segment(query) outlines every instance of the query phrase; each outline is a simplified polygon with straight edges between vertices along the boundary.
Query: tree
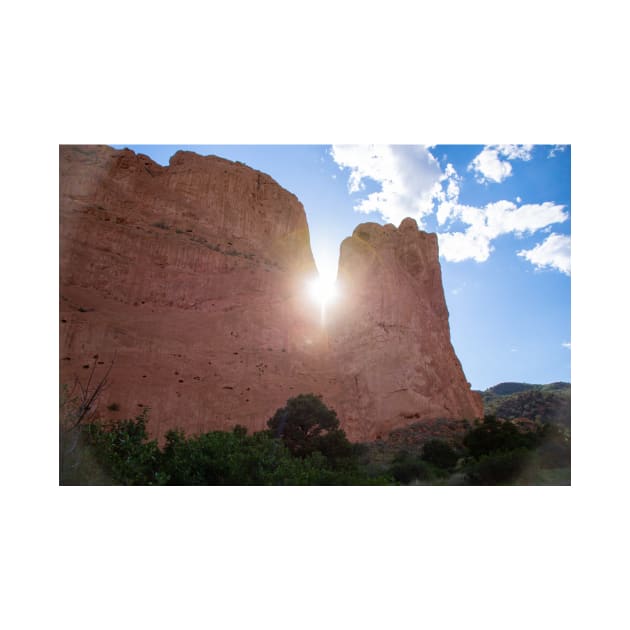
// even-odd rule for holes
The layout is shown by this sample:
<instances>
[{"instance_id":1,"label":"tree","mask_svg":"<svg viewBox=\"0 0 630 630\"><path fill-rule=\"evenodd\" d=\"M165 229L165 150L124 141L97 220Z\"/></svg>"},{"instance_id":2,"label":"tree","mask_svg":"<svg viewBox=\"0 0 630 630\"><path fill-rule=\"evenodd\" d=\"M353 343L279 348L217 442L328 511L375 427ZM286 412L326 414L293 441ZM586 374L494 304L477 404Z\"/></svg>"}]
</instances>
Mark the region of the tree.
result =
<instances>
[{"instance_id":1,"label":"tree","mask_svg":"<svg viewBox=\"0 0 630 630\"><path fill-rule=\"evenodd\" d=\"M343 460L352 456L353 452L352 445L347 439L344 431L339 428L339 420L335 411L327 407L320 398L312 394L302 394L288 400L286 406L277 410L273 417L269 419L267 424L273 437L282 439L292 455L304 458L316 452L322 453L330 463L337 465Z\"/></svg>"}]
</instances>

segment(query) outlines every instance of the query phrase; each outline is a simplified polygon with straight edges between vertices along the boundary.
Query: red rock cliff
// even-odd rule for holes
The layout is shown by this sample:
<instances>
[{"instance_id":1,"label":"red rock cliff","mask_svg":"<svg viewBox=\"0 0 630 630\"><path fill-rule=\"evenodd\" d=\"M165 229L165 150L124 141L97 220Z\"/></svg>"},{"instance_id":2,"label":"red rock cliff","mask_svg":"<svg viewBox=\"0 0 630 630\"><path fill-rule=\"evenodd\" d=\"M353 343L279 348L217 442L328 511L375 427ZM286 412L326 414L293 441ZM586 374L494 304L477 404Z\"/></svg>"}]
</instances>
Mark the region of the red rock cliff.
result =
<instances>
[{"instance_id":1,"label":"red rock cliff","mask_svg":"<svg viewBox=\"0 0 630 630\"><path fill-rule=\"evenodd\" d=\"M86 379L94 362L101 371L113 360L110 385L98 404L104 418L127 417L150 405L150 432L156 436L175 426L193 432L227 428L239 423L257 431L288 397L304 392L322 393L325 402L336 408L350 439L370 439L392 428L427 418L471 418L482 414L480 397L472 394L450 343L435 237L419 231L409 219L399 227L363 224L341 245L340 278L346 289L326 328L321 327L318 313L305 297L305 281L316 273L304 210L298 199L265 174L223 159L178 151L165 168L145 156L104 147L60 147L60 355L62 384ZM106 407L114 401L120 408L115 413Z\"/></svg>"},{"instance_id":2,"label":"red rock cliff","mask_svg":"<svg viewBox=\"0 0 630 630\"><path fill-rule=\"evenodd\" d=\"M415 220L406 218L397 230L391 223L384 226L374 223L360 224L341 246L338 279L343 297L329 315L331 347L340 367L341 393L335 402L350 435L385 436L390 430L424 419L470 419L484 415L480 396L472 392L451 344L447 309L443 293L436 235L419 231Z\"/></svg>"}]
</instances>

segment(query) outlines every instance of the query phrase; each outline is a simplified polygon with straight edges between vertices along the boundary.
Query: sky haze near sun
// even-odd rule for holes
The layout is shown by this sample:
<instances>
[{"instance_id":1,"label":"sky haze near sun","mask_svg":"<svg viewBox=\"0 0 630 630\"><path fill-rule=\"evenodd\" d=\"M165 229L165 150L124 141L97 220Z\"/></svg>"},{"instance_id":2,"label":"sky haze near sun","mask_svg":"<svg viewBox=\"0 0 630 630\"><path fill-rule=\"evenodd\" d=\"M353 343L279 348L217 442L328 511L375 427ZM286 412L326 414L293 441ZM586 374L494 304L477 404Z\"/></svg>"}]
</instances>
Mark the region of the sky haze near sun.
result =
<instances>
[{"instance_id":1,"label":"sky haze near sun","mask_svg":"<svg viewBox=\"0 0 630 630\"><path fill-rule=\"evenodd\" d=\"M321 276L331 280L336 276L340 241L351 235L357 225L367 221L398 226L407 215L416 219L420 228L438 234L441 268L453 346L473 389L483 389L504 381L539 383L570 380L570 191L571 149L566 145L331 145L111 145L145 154L164 166L178 149L240 161L269 175L301 200L307 215L313 253Z\"/></svg>"}]
</instances>

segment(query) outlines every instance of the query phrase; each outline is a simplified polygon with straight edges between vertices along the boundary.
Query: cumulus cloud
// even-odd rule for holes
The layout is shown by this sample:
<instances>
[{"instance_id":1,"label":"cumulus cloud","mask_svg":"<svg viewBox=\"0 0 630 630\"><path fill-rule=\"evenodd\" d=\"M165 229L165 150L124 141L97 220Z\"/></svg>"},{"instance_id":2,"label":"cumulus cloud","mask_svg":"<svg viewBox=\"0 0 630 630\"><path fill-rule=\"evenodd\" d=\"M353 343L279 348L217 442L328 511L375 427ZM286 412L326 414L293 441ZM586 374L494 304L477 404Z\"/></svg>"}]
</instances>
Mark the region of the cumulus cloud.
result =
<instances>
[{"instance_id":1,"label":"cumulus cloud","mask_svg":"<svg viewBox=\"0 0 630 630\"><path fill-rule=\"evenodd\" d=\"M406 217L413 217L423 226L422 218L433 211L433 202L441 193L440 183L444 176L437 161L426 147L406 145L333 145L331 153L332 158L340 167L350 169L348 188L350 193L357 193L365 189L364 179L371 179L380 185L381 190L369 194L357 202L354 207L356 211L366 213L379 212L386 221L397 225Z\"/></svg>"},{"instance_id":2,"label":"cumulus cloud","mask_svg":"<svg viewBox=\"0 0 630 630\"><path fill-rule=\"evenodd\" d=\"M354 210L365 213L378 212L385 221L398 225L406 217L413 217L423 229L423 218L435 212L437 223L444 231L438 234L440 254L446 261L455 262L467 260L486 261L494 249L493 240L508 233L520 237L543 230L549 232L554 224L562 223L570 217L564 206L551 202L524 205L520 196L516 196L516 202L502 200L489 203L483 208L458 203L463 179L449 162L443 170L427 147L403 145L393 146L369 145L332 145L331 156L340 169L348 169L348 189L351 194L359 194ZM511 173L511 160L531 160L533 145L487 145L469 166L469 170L475 170L477 176L493 181L501 181ZM560 251L552 251L560 236L552 233L545 242L528 251L517 252L537 266L552 266L568 274L568 257L565 265ZM374 181L381 189L374 192L366 193L366 180ZM465 225L452 232L456 221Z\"/></svg>"},{"instance_id":3,"label":"cumulus cloud","mask_svg":"<svg viewBox=\"0 0 630 630\"><path fill-rule=\"evenodd\" d=\"M516 253L520 256L523 257L533 264L539 269L550 268L556 269L570 276L570 258L571 240L569 236L553 233L541 243L529 250L522 250Z\"/></svg>"},{"instance_id":4,"label":"cumulus cloud","mask_svg":"<svg viewBox=\"0 0 630 630\"><path fill-rule=\"evenodd\" d=\"M475 172L477 180L481 183L490 182L500 183L512 174L512 167L509 161L517 159L526 161L530 159L533 145L513 145L505 144L503 145L487 145L472 161L467 169Z\"/></svg>"},{"instance_id":5,"label":"cumulus cloud","mask_svg":"<svg viewBox=\"0 0 630 630\"><path fill-rule=\"evenodd\" d=\"M452 232L438 233L438 238L440 255L449 262L459 262L470 259L480 262L487 260L493 248L491 247L490 240L484 235L474 230L470 229L465 232Z\"/></svg>"},{"instance_id":6,"label":"cumulus cloud","mask_svg":"<svg viewBox=\"0 0 630 630\"><path fill-rule=\"evenodd\" d=\"M564 348L571 349L571 342L563 342L562 345Z\"/></svg>"},{"instance_id":7,"label":"cumulus cloud","mask_svg":"<svg viewBox=\"0 0 630 630\"><path fill-rule=\"evenodd\" d=\"M492 241L501 235L511 233L518 235L531 234L552 224L566 221L569 217L563 206L548 202L540 204L526 204L519 206L510 201L503 200L488 204L483 208L461 205L456 205L453 210L453 215L469 226L464 232L444 232L438 234L440 253L447 261L456 262L472 259L478 262L487 261L493 249Z\"/></svg>"}]
</instances>

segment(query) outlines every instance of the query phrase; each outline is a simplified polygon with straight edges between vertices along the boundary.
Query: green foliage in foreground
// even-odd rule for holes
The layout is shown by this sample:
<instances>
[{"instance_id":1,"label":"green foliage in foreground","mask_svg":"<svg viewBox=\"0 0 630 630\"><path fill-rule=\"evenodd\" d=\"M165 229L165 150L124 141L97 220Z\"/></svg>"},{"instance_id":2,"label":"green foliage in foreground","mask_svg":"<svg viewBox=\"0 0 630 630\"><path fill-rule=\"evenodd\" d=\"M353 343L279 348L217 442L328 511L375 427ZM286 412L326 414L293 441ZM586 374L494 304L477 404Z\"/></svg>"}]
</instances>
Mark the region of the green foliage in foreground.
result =
<instances>
[{"instance_id":1,"label":"green foliage in foreground","mask_svg":"<svg viewBox=\"0 0 630 630\"><path fill-rule=\"evenodd\" d=\"M424 481L429 482L434 480L440 476L439 471L433 466L418 456L414 456L405 451L401 451L394 459L390 468L390 472L396 481L402 484L409 484L416 481Z\"/></svg>"},{"instance_id":2,"label":"green foliage in foreground","mask_svg":"<svg viewBox=\"0 0 630 630\"><path fill-rule=\"evenodd\" d=\"M403 450L383 460L371 456L367 447L350 443L341 429L336 414L313 395L302 395L288 401L268 422L269 430L249 435L244 427L236 427L231 431L214 431L191 437L178 430L167 433L163 447L147 437L147 410L132 420L122 420L109 424L60 422L60 484L65 485L119 484L124 485L384 485L388 484L483 485L521 484L570 485L570 434L565 428L543 424L535 432L523 432L511 423L498 421L491 416L476 424L465 436L462 445L455 447L443 440L433 439L425 443L421 451L410 452Z\"/></svg>"},{"instance_id":3,"label":"green foliage in foreground","mask_svg":"<svg viewBox=\"0 0 630 630\"><path fill-rule=\"evenodd\" d=\"M570 485L570 435L566 429L553 425L540 425L537 430L524 432L512 423L499 421L488 415L482 422L478 422L464 437L462 447L454 447L444 440L434 439L425 443L420 454L403 450L394 455L388 470L399 484L446 485Z\"/></svg>"},{"instance_id":4,"label":"green foliage in foreground","mask_svg":"<svg viewBox=\"0 0 630 630\"><path fill-rule=\"evenodd\" d=\"M453 447L444 440L436 439L431 439L425 443L423 447L422 458L425 461L440 469L445 470L453 469L456 465L459 458L458 454Z\"/></svg>"},{"instance_id":5,"label":"green foliage in foreground","mask_svg":"<svg viewBox=\"0 0 630 630\"><path fill-rule=\"evenodd\" d=\"M526 473L526 469L531 457L531 452L524 448L508 451L501 451L482 455L477 459L469 463L467 471L469 481L474 485L498 485L514 483Z\"/></svg>"},{"instance_id":6,"label":"green foliage in foreground","mask_svg":"<svg viewBox=\"0 0 630 630\"><path fill-rule=\"evenodd\" d=\"M164 485L168 480L162 469L162 454L155 440L149 441L146 430L147 413L146 409L134 420L121 420L106 427L96 424L86 425L85 429L88 439L88 445L92 447L96 460L100 463L105 474L116 483L124 485Z\"/></svg>"},{"instance_id":7,"label":"green foliage in foreground","mask_svg":"<svg viewBox=\"0 0 630 630\"><path fill-rule=\"evenodd\" d=\"M380 483L388 480L370 478L360 472L352 460L345 461L343 466L333 467L321 452L315 451L301 457L292 455L286 445L266 432L255 433L249 437L244 427L237 427L231 432L214 431L187 439L181 432L172 431L167 434L164 452L164 472L168 475L170 484L181 485L338 485Z\"/></svg>"},{"instance_id":8,"label":"green foliage in foreground","mask_svg":"<svg viewBox=\"0 0 630 630\"><path fill-rule=\"evenodd\" d=\"M295 457L281 441L264 432L248 436L245 428L237 427L231 432L215 431L196 436L187 437L180 431L169 431L164 448L160 449L155 440L148 440L146 429L146 415L142 414L134 420L122 420L106 426L94 423L81 428L82 436L81 456L73 470L62 472L62 484L90 484L103 483L127 485L382 485L394 481L388 475L372 476L360 468L351 454L334 466L321 452L315 451L304 457Z\"/></svg>"},{"instance_id":9,"label":"green foliage in foreground","mask_svg":"<svg viewBox=\"0 0 630 630\"><path fill-rule=\"evenodd\" d=\"M465 437L463 441L469 455L463 465L469 483L476 485L499 485L519 483L544 483L552 477L540 473L544 470L564 468L570 466L570 437L566 429L550 424L541 425L537 431L524 433L510 422L499 422L492 416L487 416L483 422L471 430Z\"/></svg>"},{"instance_id":10,"label":"green foliage in foreground","mask_svg":"<svg viewBox=\"0 0 630 630\"><path fill-rule=\"evenodd\" d=\"M484 422L476 426L465 436L463 443L471 456L476 458L498 452L503 452L521 449L533 449L540 443L541 435L537 433L525 433L521 431L512 423L499 421L493 416L486 416Z\"/></svg>"}]
</instances>

